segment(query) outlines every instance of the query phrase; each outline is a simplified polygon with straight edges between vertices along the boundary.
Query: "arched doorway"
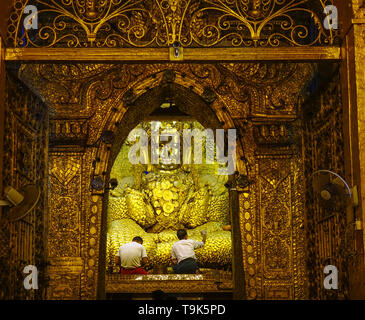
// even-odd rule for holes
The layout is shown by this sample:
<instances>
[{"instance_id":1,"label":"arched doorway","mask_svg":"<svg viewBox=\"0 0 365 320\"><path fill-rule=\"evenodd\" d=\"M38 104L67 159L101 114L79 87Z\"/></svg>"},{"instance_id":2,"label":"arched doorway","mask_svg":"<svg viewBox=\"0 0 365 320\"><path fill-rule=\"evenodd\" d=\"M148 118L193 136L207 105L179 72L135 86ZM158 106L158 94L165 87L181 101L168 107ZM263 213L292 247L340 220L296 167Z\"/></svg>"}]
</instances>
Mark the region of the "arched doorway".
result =
<instances>
[{"instance_id":1,"label":"arched doorway","mask_svg":"<svg viewBox=\"0 0 365 320\"><path fill-rule=\"evenodd\" d=\"M166 117L171 120L181 120L181 117L187 117L191 119L195 119L204 125L205 128L209 128L213 130L224 128L232 128L233 123L233 119L220 119L210 105L217 99L216 93L207 87L201 88L202 96L197 94L190 88L174 82L176 74L173 70L166 70L163 74L162 79L159 85L153 88L147 88L146 92L138 96L135 95L134 88L129 89L122 100L129 107L118 124L118 128L112 136L112 141L104 145L105 151L98 150L99 155L109 149L110 157L107 163L107 171L102 172L106 182L111 178L110 174L114 163L124 142L133 128L141 122L147 119L160 119ZM245 293L240 288L244 287L244 281L241 240L241 234L238 219L238 199L234 191L230 195L229 206L230 208L229 213L232 224L232 233L236 239L232 241L234 258L233 275L236 291L235 295L239 296ZM107 223L108 201L109 194L105 193L103 199L103 210L100 235L99 262L99 270L98 291L99 297L105 297L105 291L106 247ZM176 115L172 114L167 111L164 115L156 115L156 110L160 109L160 106L166 102L174 104L183 115ZM242 146L239 142L237 145L237 154L243 154ZM243 164L241 159L239 159L240 166L237 170L244 168L243 174L247 172ZM230 175L229 182L235 180L234 176ZM238 170L236 176L240 176ZM93 177L97 177L96 172ZM233 186L229 183L229 188ZM100 166L105 167L105 164Z\"/></svg>"}]
</instances>

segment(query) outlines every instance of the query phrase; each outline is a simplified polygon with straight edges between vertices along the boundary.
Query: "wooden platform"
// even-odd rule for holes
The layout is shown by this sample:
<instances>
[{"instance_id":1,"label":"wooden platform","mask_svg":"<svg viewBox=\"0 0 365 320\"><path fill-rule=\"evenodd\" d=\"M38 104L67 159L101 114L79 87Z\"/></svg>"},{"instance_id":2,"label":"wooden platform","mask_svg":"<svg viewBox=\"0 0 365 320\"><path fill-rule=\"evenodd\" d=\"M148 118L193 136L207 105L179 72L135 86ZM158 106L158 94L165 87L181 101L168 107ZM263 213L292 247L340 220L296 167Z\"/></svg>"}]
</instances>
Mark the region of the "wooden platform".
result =
<instances>
[{"instance_id":1,"label":"wooden platform","mask_svg":"<svg viewBox=\"0 0 365 320\"><path fill-rule=\"evenodd\" d=\"M169 274L133 275L107 274L106 279L106 293L150 293L156 290L162 290L167 293L207 293L230 292L233 290L232 279L232 274L228 272L215 270L213 271L209 269L208 271L203 271L203 274L198 275L184 274Z\"/></svg>"}]
</instances>

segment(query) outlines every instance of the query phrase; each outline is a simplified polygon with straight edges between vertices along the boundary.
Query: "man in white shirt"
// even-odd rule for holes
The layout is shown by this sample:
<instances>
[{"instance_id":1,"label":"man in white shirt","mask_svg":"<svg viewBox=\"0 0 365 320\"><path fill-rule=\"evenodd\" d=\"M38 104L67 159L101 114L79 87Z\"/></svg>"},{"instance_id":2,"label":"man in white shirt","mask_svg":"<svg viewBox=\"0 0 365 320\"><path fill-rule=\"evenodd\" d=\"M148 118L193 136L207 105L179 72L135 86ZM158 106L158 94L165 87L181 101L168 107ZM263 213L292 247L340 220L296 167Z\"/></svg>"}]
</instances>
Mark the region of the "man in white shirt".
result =
<instances>
[{"instance_id":1,"label":"man in white shirt","mask_svg":"<svg viewBox=\"0 0 365 320\"><path fill-rule=\"evenodd\" d=\"M203 247L206 241L206 237L207 233L204 229L201 233L203 238L201 242L190 239L188 239L187 231L184 229L179 229L177 232L177 236L180 240L172 245L172 260L174 264L173 269L175 273L180 274L198 274L199 270L196 262L195 249Z\"/></svg>"},{"instance_id":2,"label":"man in white shirt","mask_svg":"<svg viewBox=\"0 0 365 320\"><path fill-rule=\"evenodd\" d=\"M137 236L133 238L132 242L125 244L119 248L116 258L117 265L121 265L121 274L141 274L145 275L148 273L141 267L147 263L147 255L145 247L142 245L143 241L142 238Z\"/></svg>"}]
</instances>

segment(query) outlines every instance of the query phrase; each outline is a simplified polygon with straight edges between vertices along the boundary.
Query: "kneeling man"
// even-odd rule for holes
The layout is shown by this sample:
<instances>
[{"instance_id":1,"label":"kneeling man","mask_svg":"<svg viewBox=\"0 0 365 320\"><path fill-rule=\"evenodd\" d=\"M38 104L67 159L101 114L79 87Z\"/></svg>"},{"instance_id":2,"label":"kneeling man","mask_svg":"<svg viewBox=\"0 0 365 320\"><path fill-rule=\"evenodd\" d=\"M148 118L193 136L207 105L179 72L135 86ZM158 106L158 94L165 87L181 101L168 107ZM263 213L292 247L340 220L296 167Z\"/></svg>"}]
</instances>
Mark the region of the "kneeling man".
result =
<instances>
[{"instance_id":1,"label":"kneeling man","mask_svg":"<svg viewBox=\"0 0 365 320\"><path fill-rule=\"evenodd\" d=\"M201 242L190 239L188 239L187 232L185 229L179 229L177 232L177 237L180 240L173 244L172 249L172 259L174 264L173 269L175 273L180 274L198 274L199 270L196 262L195 251L193 250L203 247L206 241L206 232L204 229L201 233L203 238Z\"/></svg>"},{"instance_id":2,"label":"kneeling man","mask_svg":"<svg viewBox=\"0 0 365 320\"><path fill-rule=\"evenodd\" d=\"M121 274L141 274L145 275L148 273L141 267L147 263L147 255L145 247L142 245L143 241L141 237L137 236L133 238L132 242L125 244L120 247L116 257L116 261L117 265L121 265Z\"/></svg>"}]
</instances>

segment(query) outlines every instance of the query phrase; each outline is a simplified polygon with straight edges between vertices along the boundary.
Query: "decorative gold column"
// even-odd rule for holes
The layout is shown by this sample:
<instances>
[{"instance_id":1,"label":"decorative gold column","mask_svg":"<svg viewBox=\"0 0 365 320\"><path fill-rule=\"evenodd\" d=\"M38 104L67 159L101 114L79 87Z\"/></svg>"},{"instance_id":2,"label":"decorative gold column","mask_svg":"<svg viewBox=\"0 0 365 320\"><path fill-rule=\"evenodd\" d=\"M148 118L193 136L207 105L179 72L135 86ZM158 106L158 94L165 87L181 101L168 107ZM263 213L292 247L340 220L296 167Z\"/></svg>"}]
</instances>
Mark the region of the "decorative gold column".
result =
<instances>
[{"instance_id":1,"label":"decorative gold column","mask_svg":"<svg viewBox=\"0 0 365 320\"><path fill-rule=\"evenodd\" d=\"M2 38L0 35L0 196L3 196L4 180L3 166L4 150L5 118L5 85L6 77L5 70L4 51ZM9 252L9 242L8 238L9 232L9 224L5 224L3 221L3 209L1 206L0 209L0 259L4 258L8 261L7 253ZM9 284L10 282L8 277L9 269L9 263L3 263L0 267L1 272L0 277L0 299L5 299L5 297L9 296Z\"/></svg>"},{"instance_id":2,"label":"decorative gold column","mask_svg":"<svg viewBox=\"0 0 365 320\"><path fill-rule=\"evenodd\" d=\"M254 182L249 191L241 192L239 202L241 219L242 243L246 276L246 289L248 299L282 300L301 299L307 298L307 293L305 288L307 281L305 274L305 238L303 224L304 219L303 196L303 177L301 153L298 147L294 144L295 138L299 133L292 122L283 118L279 120L267 118L263 119L252 119L252 134L256 145L254 157L254 165L251 174Z\"/></svg>"},{"instance_id":3,"label":"decorative gold column","mask_svg":"<svg viewBox=\"0 0 365 320\"><path fill-rule=\"evenodd\" d=\"M242 239L242 229L240 225L240 221L241 219L240 214L240 209L239 200L241 192L237 191L237 183L234 179L234 185L230 192L230 210L232 225L232 240L233 250L234 254L232 258L233 277L234 289L233 294L233 298L237 300L247 300L246 285L245 272L243 256Z\"/></svg>"},{"instance_id":4,"label":"decorative gold column","mask_svg":"<svg viewBox=\"0 0 365 320\"><path fill-rule=\"evenodd\" d=\"M2 38L0 35L0 169L1 167L0 174L0 195L4 194L3 193L3 170L2 172L3 164L3 148L4 128L4 122L5 100L5 82L6 78L5 67L5 50ZM1 216L2 210L0 207L0 218Z\"/></svg>"},{"instance_id":5,"label":"decorative gold column","mask_svg":"<svg viewBox=\"0 0 365 320\"><path fill-rule=\"evenodd\" d=\"M59 144L51 149L49 163L49 223L48 246L50 265L48 269L50 280L48 292L48 299L64 299L71 300L96 298L96 284L98 276L97 272L99 262L98 258L102 198L97 195L92 195L90 188L90 173L92 162L95 157L93 153L93 148L83 148L72 145L73 141L69 140L70 146ZM62 122L53 119L51 126L51 134L54 139L62 134ZM82 124L77 125L75 120L72 132L68 132L64 135L70 137L73 132L77 132L77 137L72 137L81 141L85 133L81 128Z\"/></svg>"},{"instance_id":6,"label":"decorative gold column","mask_svg":"<svg viewBox=\"0 0 365 320\"><path fill-rule=\"evenodd\" d=\"M344 116L345 150L346 172L346 180L353 186L358 186L359 200L359 205L355 211L356 219L362 222L362 226L358 225L355 232L355 237L356 259L354 265L354 269L349 272L350 276L350 298L365 298L365 283L364 246L363 227L365 219L365 71L364 67L365 55L365 8L361 8L358 0L352 0L352 8L350 3L339 7L339 13L348 18L343 21L343 35L341 76ZM353 221L353 212L349 209L348 216L348 220Z\"/></svg>"},{"instance_id":7,"label":"decorative gold column","mask_svg":"<svg viewBox=\"0 0 365 320\"><path fill-rule=\"evenodd\" d=\"M48 253L51 265L48 270L50 277L50 286L48 292L48 297L52 299L80 299L80 276L83 263L80 255L81 229L80 225L81 217L81 207L82 203L80 200L82 196L81 182L82 154L78 153L63 153L51 152L49 160L49 212Z\"/></svg>"}]
</instances>

